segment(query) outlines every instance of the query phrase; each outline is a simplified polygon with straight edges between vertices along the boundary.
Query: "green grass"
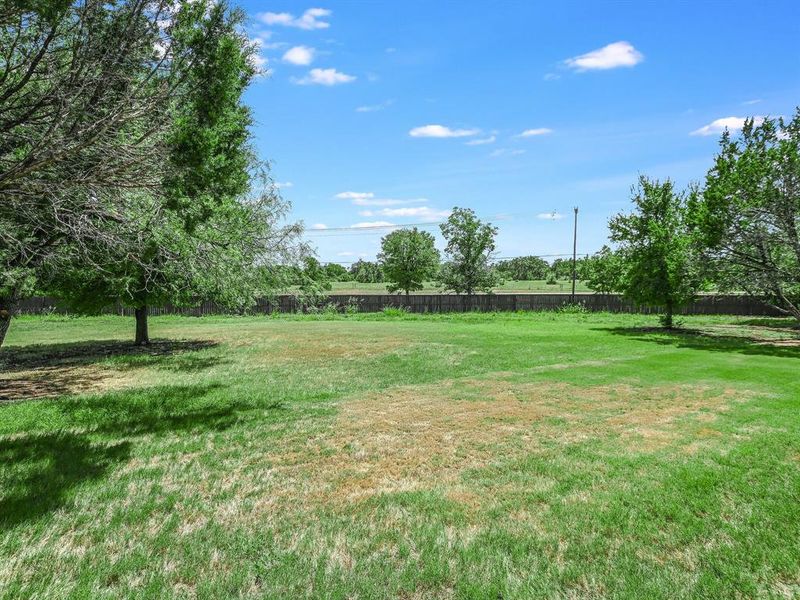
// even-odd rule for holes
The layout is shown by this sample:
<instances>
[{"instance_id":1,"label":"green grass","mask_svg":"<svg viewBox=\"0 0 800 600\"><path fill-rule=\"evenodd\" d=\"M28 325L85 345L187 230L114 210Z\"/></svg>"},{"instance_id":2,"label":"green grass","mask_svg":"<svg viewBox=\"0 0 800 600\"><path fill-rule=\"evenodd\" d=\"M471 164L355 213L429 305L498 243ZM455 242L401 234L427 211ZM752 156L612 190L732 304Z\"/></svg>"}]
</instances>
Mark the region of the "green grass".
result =
<instances>
[{"instance_id":1,"label":"green grass","mask_svg":"<svg viewBox=\"0 0 800 600\"><path fill-rule=\"evenodd\" d=\"M800 364L799 334L784 321L719 317L685 318L683 333L655 330L656 318L631 315L501 314L454 315L152 318L153 348L131 348L132 319L38 317L15 320L0 360L0 498L0 598L567 598L797 597L800 593Z\"/></svg>"},{"instance_id":2,"label":"green grass","mask_svg":"<svg viewBox=\"0 0 800 600\"><path fill-rule=\"evenodd\" d=\"M496 293L571 293L571 280L560 280L554 284L549 284L544 280L525 280L523 281L506 281L492 290ZM368 293L381 294L387 293L385 283L334 282L333 281L331 292L337 294L364 294ZM421 294L440 293L441 287L434 282L428 282L423 290L414 293ZM593 291L583 282L579 280L576 284L576 292L587 293Z\"/></svg>"}]
</instances>

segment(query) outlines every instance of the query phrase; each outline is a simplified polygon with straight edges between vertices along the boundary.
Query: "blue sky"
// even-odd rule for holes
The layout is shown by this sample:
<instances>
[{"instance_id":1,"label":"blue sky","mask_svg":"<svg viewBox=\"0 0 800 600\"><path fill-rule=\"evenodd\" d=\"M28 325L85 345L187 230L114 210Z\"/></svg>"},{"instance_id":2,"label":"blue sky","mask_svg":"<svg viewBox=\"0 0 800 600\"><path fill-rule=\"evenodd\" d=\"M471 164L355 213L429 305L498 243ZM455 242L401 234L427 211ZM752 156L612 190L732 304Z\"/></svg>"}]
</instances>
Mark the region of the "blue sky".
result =
<instances>
[{"instance_id":1,"label":"blue sky","mask_svg":"<svg viewBox=\"0 0 800 600\"><path fill-rule=\"evenodd\" d=\"M250 17L250 34L259 40L267 73L246 94L256 120L254 131L259 154L273 162L273 175L292 204L294 218L303 220L322 260L341 262L374 257L388 229L362 228L358 225L438 222L454 206L469 207L499 227L498 256L565 254L571 252L572 206L580 207L578 251L595 252L607 239L607 218L628 207L630 187L641 173L686 184L701 179L711 163L723 124L735 128L745 116L790 115L800 103L800 2L608 2L326 2L242 2Z\"/></svg>"}]
</instances>

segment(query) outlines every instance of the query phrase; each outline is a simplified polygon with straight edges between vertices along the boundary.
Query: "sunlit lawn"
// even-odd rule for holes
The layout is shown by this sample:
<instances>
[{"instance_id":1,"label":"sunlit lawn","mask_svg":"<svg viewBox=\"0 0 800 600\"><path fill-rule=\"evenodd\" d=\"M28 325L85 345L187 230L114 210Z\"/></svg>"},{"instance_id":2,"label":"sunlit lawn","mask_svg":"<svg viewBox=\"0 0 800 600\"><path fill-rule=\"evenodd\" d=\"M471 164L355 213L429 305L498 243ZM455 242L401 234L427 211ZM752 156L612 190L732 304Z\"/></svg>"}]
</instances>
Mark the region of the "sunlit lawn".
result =
<instances>
[{"instance_id":1,"label":"sunlit lawn","mask_svg":"<svg viewBox=\"0 0 800 600\"><path fill-rule=\"evenodd\" d=\"M26 318L15 321L0 357L0 556L0 598L158 598L551 598L800 597L800 334L784 321L686 317L683 334L657 331L655 317L551 314L450 315L248 318L154 318L151 325L156 344L144 351L131 348L132 320L121 318Z\"/></svg>"}]
</instances>

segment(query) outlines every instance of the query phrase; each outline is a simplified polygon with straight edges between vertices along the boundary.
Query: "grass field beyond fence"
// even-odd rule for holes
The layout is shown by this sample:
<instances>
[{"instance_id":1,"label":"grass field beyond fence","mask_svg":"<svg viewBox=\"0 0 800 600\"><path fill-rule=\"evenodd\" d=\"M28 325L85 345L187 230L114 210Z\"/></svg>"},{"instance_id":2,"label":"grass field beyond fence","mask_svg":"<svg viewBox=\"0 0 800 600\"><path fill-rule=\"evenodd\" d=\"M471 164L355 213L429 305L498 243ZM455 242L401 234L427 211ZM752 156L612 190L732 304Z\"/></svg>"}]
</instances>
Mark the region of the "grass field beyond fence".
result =
<instances>
[{"instance_id":1,"label":"grass field beyond fence","mask_svg":"<svg viewBox=\"0 0 800 600\"><path fill-rule=\"evenodd\" d=\"M686 316L680 333L657 330L655 316L539 313L400 315L152 318L152 347L132 348L132 318L23 317L14 321L0 360L0 598L574 598L799 597L800 590L800 335L787 320Z\"/></svg>"},{"instance_id":2,"label":"grass field beyond fence","mask_svg":"<svg viewBox=\"0 0 800 600\"><path fill-rule=\"evenodd\" d=\"M559 280L555 283L549 283L545 280L508 280L492 289L494 293L571 293L572 280ZM331 294L366 294L370 293L381 294L387 293L387 283L361 283L353 281L347 282L331 282ZM427 294L442 292L442 287L435 282L427 282L422 290L411 293ZM582 281L576 281L576 292L585 293L593 291Z\"/></svg>"}]
</instances>

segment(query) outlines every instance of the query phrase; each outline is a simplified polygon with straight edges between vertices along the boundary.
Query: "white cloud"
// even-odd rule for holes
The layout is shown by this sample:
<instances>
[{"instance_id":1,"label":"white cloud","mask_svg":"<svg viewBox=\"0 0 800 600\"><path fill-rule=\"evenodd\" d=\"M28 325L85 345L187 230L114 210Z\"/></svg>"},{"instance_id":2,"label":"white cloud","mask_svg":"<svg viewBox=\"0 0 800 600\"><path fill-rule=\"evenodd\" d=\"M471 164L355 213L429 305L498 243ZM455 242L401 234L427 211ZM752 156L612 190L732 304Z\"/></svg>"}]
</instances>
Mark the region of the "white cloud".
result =
<instances>
[{"instance_id":1,"label":"white cloud","mask_svg":"<svg viewBox=\"0 0 800 600\"><path fill-rule=\"evenodd\" d=\"M561 78L561 75L554 73L546 73L543 78L546 81L552 81L557 80Z\"/></svg>"},{"instance_id":2,"label":"white cloud","mask_svg":"<svg viewBox=\"0 0 800 600\"><path fill-rule=\"evenodd\" d=\"M473 136L481 132L477 129L451 129L445 126L434 124L414 128L409 131L409 135L412 137L437 138L453 138Z\"/></svg>"},{"instance_id":3,"label":"white cloud","mask_svg":"<svg viewBox=\"0 0 800 600\"><path fill-rule=\"evenodd\" d=\"M310 229L315 230L324 230L329 228L326 224L318 223L319 224L315 224L311 225Z\"/></svg>"},{"instance_id":4,"label":"white cloud","mask_svg":"<svg viewBox=\"0 0 800 600\"><path fill-rule=\"evenodd\" d=\"M565 60L564 64L568 67L580 72L590 70L604 70L622 67L632 67L644 60L644 55L626 41L618 41L587 53Z\"/></svg>"},{"instance_id":5,"label":"white cloud","mask_svg":"<svg viewBox=\"0 0 800 600\"><path fill-rule=\"evenodd\" d=\"M747 118L731 116L714 120L711 123L691 132L690 135L701 136L719 135L726 130L733 131L741 130ZM765 118L761 116L754 116L753 119L756 125L761 124Z\"/></svg>"},{"instance_id":6,"label":"white cloud","mask_svg":"<svg viewBox=\"0 0 800 600\"><path fill-rule=\"evenodd\" d=\"M351 226L353 228L362 228L381 227L385 227L394 226L394 223L386 221L372 221L370 222L364 222L356 223Z\"/></svg>"},{"instance_id":7,"label":"white cloud","mask_svg":"<svg viewBox=\"0 0 800 600\"><path fill-rule=\"evenodd\" d=\"M360 106L356 108L356 112L360 112L364 113L369 112L373 112L383 110L393 104L393 100L386 100L386 101L373 105L368 105Z\"/></svg>"},{"instance_id":8,"label":"white cloud","mask_svg":"<svg viewBox=\"0 0 800 600\"><path fill-rule=\"evenodd\" d=\"M285 181L287 182L275 182L275 187L281 189L290 188L294 186L293 182L289 181Z\"/></svg>"},{"instance_id":9,"label":"white cloud","mask_svg":"<svg viewBox=\"0 0 800 600\"><path fill-rule=\"evenodd\" d=\"M374 198L374 192L359 192L347 191L345 192L337 193L334 198L341 199L348 199L353 200L360 199L358 200L369 199Z\"/></svg>"},{"instance_id":10,"label":"white cloud","mask_svg":"<svg viewBox=\"0 0 800 600\"><path fill-rule=\"evenodd\" d=\"M753 105L762 102L762 99L758 98L760 99L753 99L746 101L742 102L742 105Z\"/></svg>"},{"instance_id":11,"label":"white cloud","mask_svg":"<svg viewBox=\"0 0 800 600\"><path fill-rule=\"evenodd\" d=\"M350 75L340 72L333 68L324 69L314 68L309 72L307 76L299 79L294 77L292 80L295 84L302 85L320 85L331 86L339 84L348 83L356 80L355 76Z\"/></svg>"},{"instance_id":12,"label":"white cloud","mask_svg":"<svg viewBox=\"0 0 800 600\"><path fill-rule=\"evenodd\" d=\"M478 145L490 144L496 141L496 135L492 135L486 138L470 140L464 143L467 145L473 146Z\"/></svg>"},{"instance_id":13,"label":"white cloud","mask_svg":"<svg viewBox=\"0 0 800 600\"><path fill-rule=\"evenodd\" d=\"M547 220L559 220L564 218L564 215L561 214L554 211L550 213L539 213L537 216L538 219Z\"/></svg>"},{"instance_id":14,"label":"white cloud","mask_svg":"<svg viewBox=\"0 0 800 600\"><path fill-rule=\"evenodd\" d=\"M549 128L535 128L533 129L528 129L515 136L524 138L527 137L532 137L550 134L554 131Z\"/></svg>"},{"instance_id":15,"label":"white cloud","mask_svg":"<svg viewBox=\"0 0 800 600\"><path fill-rule=\"evenodd\" d=\"M263 72L268 63L268 59L262 55L256 52L251 54L248 58L252 67L254 67L258 72Z\"/></svg>"},{"instance_id":16,"label":"white cloud","mask_svg":"<svg viewBox=\"0 0 800 600\"><path fill-rule=\"evenodd\" d=\"M419 219L434 221L446 217L450 215L451 211L447 210L437 210L427 206L420 207L386 208L377 211L369 210L359 212L360 216L371 217L381 216L386 217L411 217Z\"/></svg>"},{"instance_id":17,"label":"white cloud","mask_svg":"<svg viewBox=\"0 0 800 600\"><path fill-rule=\"evenodd\" d=\"M331 10L320 8L308 8L300 17L296 17L290 13L279 13L267 12L258 14L257 18L268 25L275 25L300 28L306 30L325 29L330 26L329 22L322 20L331 15Z\"/></svg>"},{"instance_id":18,"label":"white cloud","mask_svg":"<svg viewBox=\"0 0 800 600\"><path fill-rule=\"evenodd\" d=\"M348 191L338 193L333 197L344 200L350 200L353 205L362 207L373 206L382 207L415 204L429 202L426 198L403 199L375 198L374 192L361 192Z\"/></svg>"},{"instance_id":19,"label":"white cloud","mask_svg":"<svg viewBox=\"0 0 800 600\"><path fill-rule=\"evenodd\" d=\"M428 202L428 199L424 198L417 199L356 199L352 200L352 204L358 206L393 206L423 203Z\"/></svg>"},{"instance_id":20,"label":"white cloud","mask_svg":"<svg viewBox=\"0 0 800 600\"><path fill-rule=\"evenodd\" d=\"M310 65L314 59L315 49L303 45L297 46L291 48L285 52L282 58L283 61L294 65L305 66Z\"/></svg>"},{"instance_id":21,"label":"white cloud","mask_svg":"<svg viewBox=\"0 0 800 600\"><path fill-rule=\"evenodd\" d=\"M493 151L488 155L491 157L497 157L506 155L511 156L515 156L520 155L525 153L526 151L522 149L513 149L501 148Z\"/></svg>"}]
</instances>

